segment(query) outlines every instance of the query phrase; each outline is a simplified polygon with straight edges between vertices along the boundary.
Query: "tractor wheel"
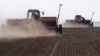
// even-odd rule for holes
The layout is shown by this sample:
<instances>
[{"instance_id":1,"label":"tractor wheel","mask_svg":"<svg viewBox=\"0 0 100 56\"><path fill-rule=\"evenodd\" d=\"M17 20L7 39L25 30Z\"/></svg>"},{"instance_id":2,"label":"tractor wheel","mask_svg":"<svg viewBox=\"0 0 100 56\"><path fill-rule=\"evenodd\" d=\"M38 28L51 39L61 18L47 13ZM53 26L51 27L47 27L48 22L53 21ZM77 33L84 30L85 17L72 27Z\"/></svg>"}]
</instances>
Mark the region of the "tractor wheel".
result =
<instances>
[{"instance_id":1,"label":"tractor wheel","mask_svg":"<svg viewBox=\"0 0 100 56\"><path fill-rule=\"evenodd\" d=\"M59 34L62 34L62 24L59 24Z\"/></svg>"},{"instance_id":2,"label":"tractor wheel","mask_svg":"<svg viewBox=\"0 0 100 56\"><path fill-rule=\"evenodd\" d=\"M93 28L93 23L94 22L90 23L91 28Z\"/></svg>"}]
</instances>

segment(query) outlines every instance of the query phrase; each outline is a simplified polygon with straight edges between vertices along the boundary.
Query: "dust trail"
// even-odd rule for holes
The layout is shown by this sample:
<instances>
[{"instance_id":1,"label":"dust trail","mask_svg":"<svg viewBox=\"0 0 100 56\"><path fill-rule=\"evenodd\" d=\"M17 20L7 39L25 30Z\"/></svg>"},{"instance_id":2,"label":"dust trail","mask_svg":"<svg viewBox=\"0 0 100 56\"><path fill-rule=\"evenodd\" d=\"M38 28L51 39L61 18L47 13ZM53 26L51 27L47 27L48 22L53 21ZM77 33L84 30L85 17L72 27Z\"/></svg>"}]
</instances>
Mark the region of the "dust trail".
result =
<instances>
[{"instance_id":1,"label":"dust trail","mask_svg":"<svg viewBox=\"0 0 100 56\"><path fill-rule=\"evenodd\" d=\"M45 36L56 36L57 34L53 31L48 30L45 26L38 22L33 19L23 19L23 21L17 23L20 25L15 26L3 25L0 29L0 38L19 38L24 37L22 38L32 37ZM14 24L13 22L12 24Z\"/></svg>"}]
</instances>

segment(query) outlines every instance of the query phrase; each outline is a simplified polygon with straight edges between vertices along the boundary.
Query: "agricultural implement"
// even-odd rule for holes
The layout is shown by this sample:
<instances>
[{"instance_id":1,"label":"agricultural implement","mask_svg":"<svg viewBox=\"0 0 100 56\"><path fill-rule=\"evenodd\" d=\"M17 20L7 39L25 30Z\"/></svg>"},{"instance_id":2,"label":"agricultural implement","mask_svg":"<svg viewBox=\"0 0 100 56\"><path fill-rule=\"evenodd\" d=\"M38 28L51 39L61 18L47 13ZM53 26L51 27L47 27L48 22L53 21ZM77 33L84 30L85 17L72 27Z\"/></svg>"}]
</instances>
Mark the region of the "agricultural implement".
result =
<instances>
[{"instance_id":1,"label":"agricultural implement","mask_svg":"<svg viewBox=\"0 0 100 56\"><path fill-rule=\"evenodd\" d=\"M58 18L56 17L50 16L52 17L48 16L40 16L40 11L36 9L29 9L27 12L27 20L29 17L30 12L31 13L31 17L32 17L37 21L41 22L42 24L46 26L47 29L51 30L55 30L56 32L61 34L62 32L62 25L60 23L58 26ZM42 12L42 15L44 15L44 12Z\"/></svg>"},{"instance_id":2,"label":"agricultural implement","mask_svg":"<svg viewBox=\"0 0 100 56\"><path fill-rule=\"evenodd\" d=\"M79 22L80 23L88 24L91 23L91 20L87 20L83 17L80 15L76 15L75 17L75 21Z\"/></svg>"},{"instance_id":3,"label":"agricultural implement","mask_svg":"<svg viewBox=\"0 0 100 56\"><path fill-rule=\"evenodd\" d=\"M90 21L92 21L92 17L91 20L87 20L83 17L80 15L76 15L75 17L75 21L79 23L86 24L87 24L93 27L93 23Z\"/></svg>"},{"instance_id":4,"label":"agricultural implement","mask_svg":"<svg viewBox=\"0 0 100 56\"><path fill-rule=\"evenodd\" d=\"M92 15L90 20L86 20L83 16L79 15L76 15L75 17L75 21L86 24L88 23L92 23L92 19L93 19L94 12L92 12Z\"/></svg>"}]
</instances>

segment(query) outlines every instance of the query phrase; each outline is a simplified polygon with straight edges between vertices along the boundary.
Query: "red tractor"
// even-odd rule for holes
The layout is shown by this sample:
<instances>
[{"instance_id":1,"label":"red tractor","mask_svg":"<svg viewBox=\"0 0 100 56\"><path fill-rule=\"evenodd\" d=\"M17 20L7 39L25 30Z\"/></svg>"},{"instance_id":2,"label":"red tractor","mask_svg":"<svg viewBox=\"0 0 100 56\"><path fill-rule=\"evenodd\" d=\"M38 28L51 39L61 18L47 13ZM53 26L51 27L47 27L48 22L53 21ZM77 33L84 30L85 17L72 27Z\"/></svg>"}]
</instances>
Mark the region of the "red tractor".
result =
<instances>
[{"instance_id":1,"label":"red tractor","mask_svg":"<svg viewBox=\"0 0 100 56\"><path fill-rule=\"evenodd\" d=\"M50 30L54 30L58 33L62 34L62 24L59 24L58 26L58 18L56 17L50 17L46 16L42 17L40 15L40 11L36 9L29 9L27 13L27 18L29 18L29 13L31 12L32 13L31 16L34 17L35 20L39 21L43 24ZM42 12L42 15L44 15L44 12Z\"/></svg>"}]
</instances>

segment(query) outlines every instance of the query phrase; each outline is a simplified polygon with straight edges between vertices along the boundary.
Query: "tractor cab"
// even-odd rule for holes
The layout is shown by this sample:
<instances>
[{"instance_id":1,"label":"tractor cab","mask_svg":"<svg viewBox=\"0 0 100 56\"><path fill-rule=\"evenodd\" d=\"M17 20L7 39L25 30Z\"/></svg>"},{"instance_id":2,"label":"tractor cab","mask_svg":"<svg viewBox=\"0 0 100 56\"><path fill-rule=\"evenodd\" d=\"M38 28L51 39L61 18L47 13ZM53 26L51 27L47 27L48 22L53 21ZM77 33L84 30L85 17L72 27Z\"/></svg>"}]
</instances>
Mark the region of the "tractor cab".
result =
<instances>
[{"instance_id":1,"label":"tractor cab","mask_svg":"<svg viewBox=\"0 0 100 56\"><path fill-rule=\"evenodd\" d=\"M38 20L40 17L40 11L36 9L29 9L27 12L27 18L29 18L29 14L31 13L31 15L34 19Z\"/></svg>"}]
</instances>

